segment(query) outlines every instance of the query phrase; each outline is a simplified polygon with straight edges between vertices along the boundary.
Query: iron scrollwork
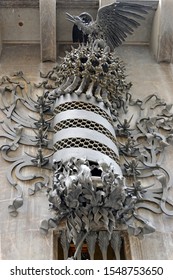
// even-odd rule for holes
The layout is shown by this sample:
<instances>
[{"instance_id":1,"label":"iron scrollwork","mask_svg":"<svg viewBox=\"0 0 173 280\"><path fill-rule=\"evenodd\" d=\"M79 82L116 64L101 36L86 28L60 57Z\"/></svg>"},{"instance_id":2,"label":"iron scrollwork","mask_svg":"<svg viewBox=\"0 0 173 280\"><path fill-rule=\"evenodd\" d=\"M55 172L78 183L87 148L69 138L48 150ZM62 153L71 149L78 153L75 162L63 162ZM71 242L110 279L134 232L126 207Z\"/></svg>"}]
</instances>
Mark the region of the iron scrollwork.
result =
<instances>
[{"instance_id":1,"label":"iron scrollwork","mask_svg":"<svg viewBox=\"0 0 173 280\"><path fill-rule=\"evenodd\" d=\"M172 175L170 171L165 165L164 157L167 150L173 142L173 133L172 126L173 120L172 105L168 104L155 93L143 99L134 100L131 91L132 83L127 82L124 63L110 49L100 45L94 48L91 42L70 50L58 65L45 74L41 73L41 83L34 84L27 80L22 71L14 73L13 77L3 76L0 81L2 119L0 123L1 129L0 135L5 141L1 146L2 157L11 164L7 173L8 182L17 190L17 196L9 207L10 215L17 216L18 210L23 204L22 181L34 181L33 186L29 188L29 196L43 188L47 188L48 201L55 215L41 222L40 231L46 234L50 228L61 227L65 221L67 235L62 237L62 241L65 246L64 256L68 257L68 247L71 241L75 244L76 248L75 258L79 258L81 247L84 241L88 243L89 258L94 259L94 243L98 242L104 259L106 259L106 253L109 240L117 259L119 259L119 247L120 241L115 232L128 229L129 234L142 238L144 234L152 233L156 228L145 217L140 214L140 209L146 209L157 214L173 215L173 202L168 193L172 187ZM24 175L22 170L32 168L32 174ZM44 174L43 170L47 170L49 175ZM49 180L53 176L53 183Z\"/></svg>"}]
</instances>

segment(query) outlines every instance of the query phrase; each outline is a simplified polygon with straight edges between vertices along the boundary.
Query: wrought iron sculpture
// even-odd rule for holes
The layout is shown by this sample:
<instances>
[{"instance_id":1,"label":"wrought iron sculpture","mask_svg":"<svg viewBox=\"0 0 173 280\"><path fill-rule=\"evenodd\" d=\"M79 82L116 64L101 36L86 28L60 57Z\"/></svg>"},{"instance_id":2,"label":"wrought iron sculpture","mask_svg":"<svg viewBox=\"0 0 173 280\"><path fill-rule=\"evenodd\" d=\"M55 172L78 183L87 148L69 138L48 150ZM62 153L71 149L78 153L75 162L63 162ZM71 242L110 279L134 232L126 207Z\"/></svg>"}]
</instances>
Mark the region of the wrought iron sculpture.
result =
<instances>
[{"instance_id":1,"label":"wrought iron sculpture","mask_svg":"<svg viewBox=\"0 0 173 280\"><path fill-rule=\"evenodd\" d=\"M113 49L121 44L126 38L128 34L133 34L134 29L140 26L139 20L146 18L142 15L146 15L151 8L151 6L144 5L133 3L129 1L123 2L114 1L114 3L107 5L103 6L99 9L97 13L96 20L94 21L91 15L85 12L80 14L79 16L73 16L66 12L67 19L73 23L74 23L73 32L73 42L81 41L85 42L88 40L93 43L93 48L101 40L103 44L108 46Z\"/></svg>"},{"instance_id":2,"label":"wrought iron sculpture","mask_svg":"<svg viewBox=\"0 0 173 280\"><path fill-rule=\"evenodd\" d=\"M48 199L55 214L48 220L42 220L40 230L46 234L50 228L58 227L62 229L62 222L66 222L66 235L62 230L61 241L64 248L64 257L68 258L68 249L71 241L76 245L76 252L74 258L79 258L83 242L87 242L90 259L94 258L94 245L98 242L104 259L106 259L107 246L109 241L115 253L116 259L120 258L121 230L128 230L129 234L140 237L155 230L153 226L146 218L139 213L139 209L146 209L158 214L164 213L173 216L173 202L169 196L169 190L172 186L172 173L163 165L165 151L173 142L173 133L172 128L173 118L172 107L154 93L144 99L134 100L131 91L132 84L127 82L124 64L115 54L104 47L93 48L93 43L88 43L68 52L59 64L46 74L40 74L44 81L34 85L26 79L22 72L15 73L13 77L3 76L0 81L1 99L1 110L4 114L4 118L1 122L1 137L6 139L1 146L2 157L11 163L7 176L9 182L18 192L17 196L9 207L9 214L16 217L19 209L23 203L23 194L19 181L33 180L34 186L29 188L30 196L44 187L47 187ZM32 148L15 157L11 153L19 150L22 145ZM25 176L21 171L28 166L35 168L34 174ZM38 171L46 169L53 177L53 182L49 181L50 176ZM146 186L148 178L150 182Z\"/></svg>"}]
</instances>

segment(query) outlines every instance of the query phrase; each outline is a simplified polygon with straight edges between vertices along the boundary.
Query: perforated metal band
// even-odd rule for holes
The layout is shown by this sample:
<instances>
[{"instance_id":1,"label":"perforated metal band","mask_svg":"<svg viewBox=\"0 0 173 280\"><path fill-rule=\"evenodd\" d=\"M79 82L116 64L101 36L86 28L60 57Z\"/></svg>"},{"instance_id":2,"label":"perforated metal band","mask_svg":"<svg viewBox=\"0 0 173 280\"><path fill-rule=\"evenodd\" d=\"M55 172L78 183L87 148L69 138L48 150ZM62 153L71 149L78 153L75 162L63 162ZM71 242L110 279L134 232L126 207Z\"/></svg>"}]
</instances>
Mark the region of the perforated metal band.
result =
<instances>
[{"instance_id":1,"label":"perforated metal band","mask_svg":"<svg viewBox=\"0 0 173 280\"><path fill-rule=\"evenodd\" d=\"M62 95L56 99L55 104L55 108L61 105L62 104L70 102L83 103L83 102L94 106L97 108L102 109L100 110L107 112L105 113L111 117L109 118L112 118L111 113L109 108L105 106L104 102L97 102L95 98L96 97L90 97L89 99L87 98L85 93L83 93L79 96L74 93L72 93L68 94Z\"/></svg>"},{"instance_id":2,"label":"perforated metal band","mask_svg":"<svg viewBox=\"0 0 173 280\"><path fill-rule=\"evenodd\" d=\"M91 122L93 121L99 125L101 124L103 126L116 138L115 131L114 127L103 117L91 111L81 110L73 109L75 110L69 110L62 112L58 114L54 117L54 126L56 126L62 121L66 121L67 119L72 121L74 119L81 121L84 120Z\"/></svg>"},{"instance_id":3,"label":"perforated metal band","mask_svg":"<svg viewBox=\"0 0 173 280\"><path fill-rule=\"evenodd\" d=\"M73 151L73 156L78 157L82 157L79 154L79 150L83 153L81 154L89 159L87 160L104 160L104 157L109 158L109 162L114 162L116 167L117 166L119 155L116 140L115 130L114 129L112 119L109 108L106 108L103 102L96 102L95 98L87 99L85 94L80 95L80 97L73 93L61 96L56 99L54 112L55 116L54 121L54 140L53 138L55 152L54 156L57 161L57 156L59 159L59 153L67 159L71 154L72 149ZM90 152L88 155L88 150ZM121 173L119 169L119 174Z\"/></svg>"},{"instance_id":4,"label":"perforated metal band","mask_svg":"<svg viewBox=\"0 0 173 280\"><path fill-rule=\"evenodd\" d=\"M77 128L85 128L90 129L97 132L101 133L107 137L114 143L116 143L116 140L115 135L114 135L107 129L102 125L96 122L85 119L81 119L77 118L79 119L67 119L57 123L54 128L54 132L56 133L63 129L70 128L68 127Z\"/></svg>"},{"instance_id":5,"label":"perforated metal band","mask_svg":"<svg viewBox=\"0 0 173 280\"><path fill-rule=\"evenodd\" d=\"M79 110L83 110L96 113L96 114L100 115L104 118L112 125L112 120L110 116L106 113L107 112L101 109L101 108L94 105L93 104L79 101L71 101L73 102L69 102L61 104L54 109L54 114L59 114L61 112L71 110L75 110L75 109Z\"/></svg>"}]
</instances>

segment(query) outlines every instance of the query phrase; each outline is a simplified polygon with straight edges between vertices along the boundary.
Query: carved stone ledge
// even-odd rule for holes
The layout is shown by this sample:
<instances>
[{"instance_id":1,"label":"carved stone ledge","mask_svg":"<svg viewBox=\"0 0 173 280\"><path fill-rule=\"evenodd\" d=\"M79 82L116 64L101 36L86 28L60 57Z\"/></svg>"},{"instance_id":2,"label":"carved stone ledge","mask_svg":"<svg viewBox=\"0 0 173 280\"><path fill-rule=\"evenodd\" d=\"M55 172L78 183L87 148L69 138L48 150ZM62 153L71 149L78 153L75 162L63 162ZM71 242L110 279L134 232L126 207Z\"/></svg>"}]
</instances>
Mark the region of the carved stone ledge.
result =
<instances>
[{"instance_id":1,"label":"carved stone ledge","mask_svg":"<svg viewBox=\"0 0 173 280\"><path fill-rule=\"evenodd\" d=\"M1 0L0 3L0 8L38 8L39 6L39 0ZM79 7L98 7L99 1L97 0L86 0L82 2L81 0L65 0L67 1L61 0L56 0L57 7L68 7L70 6L74 8Z\"/></svg>"},{"instance_id":2,"label":"carved stone ledge","mask_svg":"<svg viewBox=\"0 0 173 280\"><path fill-rule=\"evenodd\" d=\"M0 8L38 8L39 6L39 0L1 0L0 3Z\"/></svg>"},{"instance_id":3,"label":"carved stone ledge","mask_svg":"<svg viewBox=\"0 0 173 280\"><path fill-rule=\"evenodd\" d=\"M57 0L57 5L58 9L60 7L65 8L63 7L80 8L98 8L99 4L99 0L87 0L83 1L79 0L66 0L68 1L61 0Z\"/></svg>"}]
</instances>

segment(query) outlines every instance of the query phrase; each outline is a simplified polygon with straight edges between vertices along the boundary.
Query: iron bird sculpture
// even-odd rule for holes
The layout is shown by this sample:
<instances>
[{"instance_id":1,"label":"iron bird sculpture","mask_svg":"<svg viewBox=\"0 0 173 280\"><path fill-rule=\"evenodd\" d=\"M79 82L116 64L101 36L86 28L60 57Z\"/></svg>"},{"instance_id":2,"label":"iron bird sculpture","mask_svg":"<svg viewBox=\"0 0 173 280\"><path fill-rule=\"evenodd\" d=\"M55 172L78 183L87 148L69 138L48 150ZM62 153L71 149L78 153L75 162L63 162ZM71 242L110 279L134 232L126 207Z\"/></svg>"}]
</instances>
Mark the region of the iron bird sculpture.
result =
<instances>
[{"instance_id":1,"label":"iron bird sculpture","mask_svg":"<svg viewBox=\"0 0 173 280\"><path fill-rule=\"evenodd\" d=\"M83 38L85 43L87 37L90 42L94 43L95 40L102 40L112 49L119 46L126 39L129 34L133 34L135 28L140 26L139 20L145 19L144 15L147 15L148 11L151 10L151 6L143 5L128 1L122 2L115 1L114 3L105 6L99 7L95 21L90 14L86 12L81 13L79 16L74 16L67 13L66 14L67 19L73 23L74 23L73 32L73 42L82 41Z\"/></svg>"}]
</instances>

